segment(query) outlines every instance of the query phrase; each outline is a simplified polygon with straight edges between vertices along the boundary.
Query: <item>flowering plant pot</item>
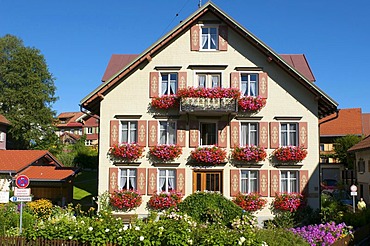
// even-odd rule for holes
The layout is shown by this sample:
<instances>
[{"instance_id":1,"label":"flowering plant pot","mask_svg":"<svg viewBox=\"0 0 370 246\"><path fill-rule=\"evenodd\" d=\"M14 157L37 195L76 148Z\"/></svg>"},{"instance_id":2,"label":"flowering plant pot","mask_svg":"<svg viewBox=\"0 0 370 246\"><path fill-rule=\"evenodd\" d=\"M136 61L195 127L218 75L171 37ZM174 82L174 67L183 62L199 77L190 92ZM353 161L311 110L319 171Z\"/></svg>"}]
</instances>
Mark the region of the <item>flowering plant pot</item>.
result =
<instances>
[{"instance_id":1,"label":"flowering plant pot","mask_svg":"<svg viewBox=\"0 0 370 246\"><path fill-rule=\"evenodd\" d=\"M212 164L219 164L223 162L225 162L226 156L226 151L223 149L216 146L211 146L213 147L200 147L192 151L191 152L190 157L192 161L197 163Z\"/></svg>"},{"instance_id":2,"label":"flowering plant pot","mask_svg":"<svg viewBox=\"0 0 370 246\"><path fill-rule=\"evenodd\" d=\"M158 109L168 109L177 107L179 105L179 101L177 97L178 96L172 95L162 95L164 96L152 98L151 107Z\"/></svg>"},{"instance_id":3,"label":"flowering plant pot","mask_svg":"<svg viewBox=\"0 0 370 246\"><path fill-rule=\"evenodd\" d=\"M182 147L178 146L180 145L170 144L160 144L162 145L157 145L155 146L150 148L149 153L155 160L161 161L165 162L172 161L177 158L182 154Z\"/></svg>"},{"instance_id":4,"label":"flowering plant pot","mask_svg":"<svg viewBox=\"0 0 370 246\"><path fill-rule=\"evenodd\" d=\"M255 146L247 146L243 147L236 147L232 150L231 155L231 159L238 162L252 162L254 163L265 160L265 159L267 155L265 150L263 147Z\"/></svg>"},{"instance_id":5,"label":"flowering plant pot","mask_svg":"<svg viewBox=\"0 0 370 246\"><path fill-rule=\"evenodd\" d=\"M118 190L113 192L110 196L110 203L115 209L125 211L129 211L140 206L142 203L142 197L137 191L131 190Z\"/></svg>"},{"instance_id":6,"label":"flowering plant pot","mask_svg":"<svg viewBox=\"0 0 370 246\"><path fill-rule=\"evenodd\" d=\"M239 108L243 111L260 111L266 104L266 99L262 98L259 96L256 97L252 96L248 96L244 97L241 97L238 101Z\"/></svg>"},{"instance_id":7,"label":"flowering plant pot","mask_svg":"<svg viewBox=\"0 0 370 246\"><path fill-rule=\"evenodd\" d=\"M181 201L183 196L180 192L172 191L170 192L160 192L162 193L152 195L149 200L147 205L150 210L162 211L163 210L170 208L177 208L177 206Z\"/></svg>"},{"instance_id":8,"label":"flowering plant pot","mask_svg":"<svg viewBox=\"0 0 370 246\"><path fill-rule=\"evenodd\" d=\"M303 205L303 195L299 193L277 193L272 203L274 210L279 211L286 211L295 212L299 207Z\"/></svg>"},{"instance_id":9,"label":"flowering plant pot","mask_svg":"<svg viewBox=\"0 0 370 246\"><path fill-rule=\"evenodd\" d=\"M212 88L197 87L197 88L193 87L189 87L187 88L181 89L177 92L177 96L180 98L187 98L185 97L197 98L201 97L208 98L231 98L238 99L240 96L240 92L238 89L234 88L222 88L218 87Z\"/></svg>"},{"instance_id":10,"label":"flowering plant pot","mask_svg":"<svg viewBox=\"0 0 370 246\"><path fill-rule=\"evenodd\" d=\"M246 211L253 212L263 209L267 202L267 200L261 197L261 195L257 193L251 193L247 194L239 193L233 200L234 203Z\"/></svg>"},{"instance_id":11,"label":"flowering plant pot","mask_svg":"<svg viewBox=\"0 0 370 246\"><path fill-rule=\"evenodd\" d=\"M135 143L121 143L110 148L108 153L111 157L112 159L116 159L129 162L134 161L142 157L144 149L144 147L139 145Z\"/></svg>"},{"instance_id":12,"label":"flowering plant pot","mask_svg":"<svg viewBox=\"0 0 370 246\"><path fill-rule=\"evenodd\" d=\"M307 155L307 151L301 147L295 146L284 146L286 147L281 147L277 149L276 148L272 154L278 161L283 162L293 162L295 163L300 162L305 159L305 158Z\"/></svg>"}]
</instances>

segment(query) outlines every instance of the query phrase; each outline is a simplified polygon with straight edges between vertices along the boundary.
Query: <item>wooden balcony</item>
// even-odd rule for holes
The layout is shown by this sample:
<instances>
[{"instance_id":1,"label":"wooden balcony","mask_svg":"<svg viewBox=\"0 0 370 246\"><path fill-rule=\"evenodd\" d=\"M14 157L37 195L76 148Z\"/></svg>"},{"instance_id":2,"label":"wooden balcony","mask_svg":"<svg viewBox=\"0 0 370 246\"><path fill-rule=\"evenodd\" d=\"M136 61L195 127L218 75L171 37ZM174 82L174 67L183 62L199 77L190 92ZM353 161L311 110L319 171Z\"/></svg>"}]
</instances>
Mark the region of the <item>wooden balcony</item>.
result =
<instances>
[{"instance_id":1,"label":"wooden balcony","mask_svg":"<svg viewBox=\"0 0 370 246\"><path fill-rule=\"evenodd\" d=\"M207 114L205 115L216 114L218 115L223 114L236 114L238 110L237 100L233 98L192 98L181 98L180 105L180 113L201 114Z\"/></svg>"}]
</instances>

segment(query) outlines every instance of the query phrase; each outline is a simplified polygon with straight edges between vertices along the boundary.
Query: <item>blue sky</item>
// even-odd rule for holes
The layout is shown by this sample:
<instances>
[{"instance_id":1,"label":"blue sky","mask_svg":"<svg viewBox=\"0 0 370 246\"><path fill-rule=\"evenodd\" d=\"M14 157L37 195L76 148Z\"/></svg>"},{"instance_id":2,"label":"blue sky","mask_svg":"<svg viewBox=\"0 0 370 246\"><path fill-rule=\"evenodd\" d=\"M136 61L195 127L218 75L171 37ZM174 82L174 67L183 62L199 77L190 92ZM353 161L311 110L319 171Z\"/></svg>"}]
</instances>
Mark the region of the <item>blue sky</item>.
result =
<instances>
[{"instance_id":1,"label":"blue sky","mask_svg":"<svg viewBox=\"0 0 370 246\"><path fill-rule=\"evenodd\" d=\"M57 113L72 111L79 111L79 101L99 86L107 64L112 54L139 54L197 9L198 0L143 0L139 1L113 0L106 1L86 0L65 0L61 1L23 0L12 1L0 0L0 38L7 34L12 34L22 39L25 45L38 48L45 57L49 70L55 76L56 94L60 99L52 106ZM362 112L370 112L370 104L368 98L370 87L369 79L365 72L370 70L370 16L368 12L370 8L370 1L360 0L351 2L338 0L312 0L308 1L286 0L279 1L273 0L250 1L244 0L214 0L213 2L235 20L280 54L305 54L316 78L316 83L322 90L339 103L339 108L362 108Z\"/></svg>"}]
</instances>

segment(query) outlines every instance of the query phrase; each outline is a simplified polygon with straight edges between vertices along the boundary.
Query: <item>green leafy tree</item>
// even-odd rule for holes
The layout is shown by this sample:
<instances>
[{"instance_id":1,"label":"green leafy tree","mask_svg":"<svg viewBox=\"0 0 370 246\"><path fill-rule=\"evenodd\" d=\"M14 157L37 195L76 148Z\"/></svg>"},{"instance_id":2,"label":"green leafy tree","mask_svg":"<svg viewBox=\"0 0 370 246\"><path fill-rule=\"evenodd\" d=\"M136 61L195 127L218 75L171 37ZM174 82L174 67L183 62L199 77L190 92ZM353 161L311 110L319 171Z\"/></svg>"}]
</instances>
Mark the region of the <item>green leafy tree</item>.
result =
<instances>
[{"instance_id":1,"label":"green leafy tree","mask_svg":"<svg viewBox=\"0 0 370 246\"><path fill-rule=\"evenodd\" d=\"M55 133L54 118L55 112L51 109L52 104L56 101L54 79L52 75L49 71L44 57L39 50L33 47L26 47L21 39L8 34L0 38L0 114L2 114L11 122L11 126L9 130L10 144L7 148L20 149L47 149L54 153L58 148L58 139Z\"/></svg>"},{"instance_id":2,"label":"green leafy tree","mask_svg":"<svg viewBox=\"0 0 370 246\"><path fill-rule=\"evenodd\" d=\"M347 164L349 168L353 168L353 164L355 160L355 158L354 153L348 153L348 149L355 145L356 144L361 141L362 138L358 136L354 135L347 135L343 137L341 137L336 139L334 143L334 149L336 157L339 161L341 163Z\"/></svg>"}]
</instances>

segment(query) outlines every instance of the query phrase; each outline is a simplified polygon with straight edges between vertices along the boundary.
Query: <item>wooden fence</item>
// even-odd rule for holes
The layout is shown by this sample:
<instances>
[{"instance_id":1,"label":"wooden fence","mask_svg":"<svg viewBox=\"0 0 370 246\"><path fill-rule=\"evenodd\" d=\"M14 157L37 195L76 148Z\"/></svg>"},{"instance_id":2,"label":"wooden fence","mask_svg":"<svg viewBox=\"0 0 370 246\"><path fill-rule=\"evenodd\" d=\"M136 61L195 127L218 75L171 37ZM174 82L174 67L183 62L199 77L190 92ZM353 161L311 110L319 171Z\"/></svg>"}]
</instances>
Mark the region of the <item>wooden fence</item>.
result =
<instances>
[{"instance_id":1,"label":"wooden fence","mask_svg":"<svg viewBox=\"0 0 370 246\"><path fill-rule=\"evenodd\" d=\"M81 243L77 241L67 240L61 240L57 239L51 240L45 239L27 240L26 238L22 237L4 237L0 236L0 246L88 246L88 244Z\"/></svg>"}]
</instances>

